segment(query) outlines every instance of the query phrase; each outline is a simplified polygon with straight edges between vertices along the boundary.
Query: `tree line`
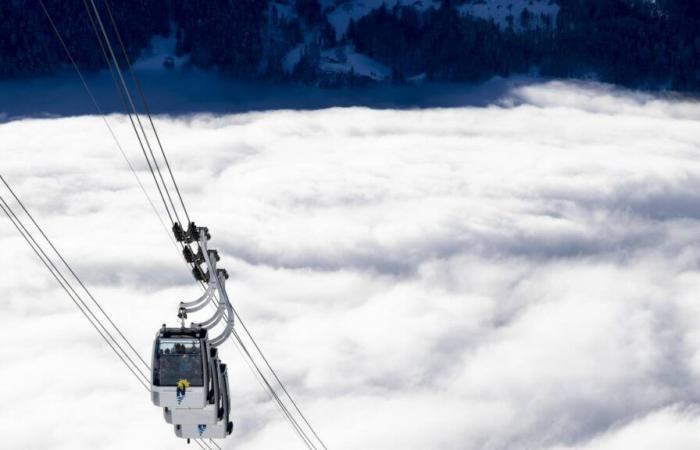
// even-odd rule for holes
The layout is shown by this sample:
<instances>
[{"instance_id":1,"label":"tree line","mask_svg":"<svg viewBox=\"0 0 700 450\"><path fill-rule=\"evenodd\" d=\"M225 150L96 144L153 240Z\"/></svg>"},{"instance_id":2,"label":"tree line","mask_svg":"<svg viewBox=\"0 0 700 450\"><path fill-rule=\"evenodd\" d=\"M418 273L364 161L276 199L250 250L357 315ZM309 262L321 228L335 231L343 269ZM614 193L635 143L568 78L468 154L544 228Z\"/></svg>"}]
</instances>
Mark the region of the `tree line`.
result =
<instances>
[{"instance_id":1,"label":"tree line","mask_svg":"<svg viewBox=\"0 0 700 450\"><path fill-rule=\"evenodd\" d=\"M557 0L561 9L554 24L549 16L536 17L529 9L510 19L507 26L462 14L458 7L467 0L443 0L438 8L423 11L387 2L356 21L351 21L344 36L337 37L328 20L328 10L317 0L124 0L110 3L131 58L138 58L154 36L176 34L176 54L189 56L190 65L206 69L215 69L232 77L326 84L349 84L362 82L356 74L325 74L319 67L321 51L351 44L355 49L383 63L392 70L391 82L402 83L417 75L436 81L474 81L490 77L533 72L556 77L594 77L603 81L643 88L668 88L691 91L700 91L700 1L691 0ZM0 79L53 73L69 62L36 0L10 0L0 3ZM106 66L82 1L44 0L78 64L85 70L98 70ZM284 69L285 60L291 49L302 47L298 64L291 70ZM103 1L95 0L105 18Z\"/></svg>"}]
</instances>

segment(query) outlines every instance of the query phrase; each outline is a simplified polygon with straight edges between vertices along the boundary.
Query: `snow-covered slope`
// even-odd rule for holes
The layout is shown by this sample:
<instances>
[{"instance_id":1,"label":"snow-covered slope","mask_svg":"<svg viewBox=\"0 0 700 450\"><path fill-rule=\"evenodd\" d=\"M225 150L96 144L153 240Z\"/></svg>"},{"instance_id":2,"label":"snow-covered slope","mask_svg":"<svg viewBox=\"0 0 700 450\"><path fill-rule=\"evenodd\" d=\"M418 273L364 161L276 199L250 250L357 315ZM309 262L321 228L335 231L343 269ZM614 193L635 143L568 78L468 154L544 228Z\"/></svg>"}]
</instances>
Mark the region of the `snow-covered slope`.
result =
<instances>
[{"instance_id":1,"label":"snow-covered slope","mask_svg":"<svg viewBox=\"0 0 700 450\"><path fill-rule=\"evenodd\" d=\"M379 81L387 79L392 71L383 64L363 54L356 52L353 46L344 46L333 49L323 51L321 55L321 62L319 66L321 70L327 73L347 73L351 72L355 75L364 77Z\"/></svg>"},{"instance_id":2,"label":"snow-covered slope","mask_svg":"<svg viewBox=\"0 0 700 450\"><path fill-rule=\"evenodd\" d=\"M555 22L560 6L553 0L467 0L463 5L459 6L459 10L475 17L494 20L499 26L505 28L512 26L517 32L529 28L538 28ZM392 7L397 4L413 7L421 11L430 8L439 8L441 0L320 0L329 20L339 38L344 34L351 19L357 20L383 4ZM530 17L527 24L522 23L521 16L526 8Z\"/></svg>"},{"instance_id":3,"label":"snow-covered slope","mask_svg":"<svg viewBox=\"0 0 700 450\"><path fill-rule=\"evenodd\" d=\"M337 47L324 49L319 52L318 67L323 74L351 74L379 81L387 79L391 73L390 69L383 64L367 56L356 51L353 45L338 45ZM324 14L335 31L337 40L343 37L351 20L357 20L384 4L388 6L394 6L397 2L401 4L414 7L420 10L439 6L439 0L362 0L358 1L342 0L320 0L321 6ZM313 44L316 38L313 30L305 29L303 43L295 46L288 51L283 61L283 67L286 72L291 73L302 58L306 49ZM288 19L296 16L293 8L288 5L274 3L280 15Z\"/></svg>"},{"instance_id":4,"label":"snow-covered slope","mask_svg":"<svg viewBox=\"0 0 700 450\"><path fill-rule=\"evenodd\" d=\"M289 1L279 0L270 3L269 20L263 53L270 52L270 42L275 41L272 35L279 32L276 24L279 19L298 24L302 40L283 49L282 70L288 74L294 72L304 55L312 55L312 65L318 68L320 73L332 75L349 74L377 81L387 80L391 74L390 68L365 54L358 52L353 44L341 40L345 34L351 19L356 21L383 5L391 9L398 5L413 8L420 11L441 7L441 0L320 0L321 11L335 33L338 45L334 47L320 44L320 26L307 24L298 15L294 0ZM457 7L462 14L493 21L503 28L511 27L516 31L551 26L555 21L560 7L552 0L467 0ZM166 61L170 68L179 68L187 64L188 57L179 58L174 55L175 37L173 33L169 38L157 37L153 39L150 47L138 62L141 69L161 68ZM410 74L409 80L415 79L415 74Z\"/></svg>"}]
</instances>

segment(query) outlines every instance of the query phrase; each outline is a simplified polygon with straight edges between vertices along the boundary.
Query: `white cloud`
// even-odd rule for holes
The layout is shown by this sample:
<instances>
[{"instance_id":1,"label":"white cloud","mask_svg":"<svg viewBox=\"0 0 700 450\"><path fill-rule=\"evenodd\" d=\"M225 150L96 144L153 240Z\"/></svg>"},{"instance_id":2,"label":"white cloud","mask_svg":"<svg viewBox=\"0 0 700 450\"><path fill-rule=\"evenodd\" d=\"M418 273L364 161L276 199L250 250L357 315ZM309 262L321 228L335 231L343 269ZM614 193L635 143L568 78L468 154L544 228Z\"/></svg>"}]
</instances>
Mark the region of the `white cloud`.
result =
<instances>
[{"instance_id":1,"label":"white cloud","mask_svg":"<svg viewBox=\"0 0 700 450\"><path fill-rule=\"evenodd\" d=\"M698 411L696 406L690 407L681 405L657 410L646 416L634 419L630 423L619 427L585 445L579 446L560 446L552 447L551 450L569 450L573 449L600 450L610 450L628 448L633 448L643 450L649 450L661 448L671 448L680 450L697 448L697 443Z\"/></svg>"},{"instance_id":2,"label":"white cloud","mask_svg":"<svg viewBox=\"0 0 700 450\"><path fill-rule=\"evenodd\" d=\"M616 90L603 86L547 83L516 88L501 103L489 107L412 110L330 109L315 111L278 111L220 116L159 117L157 123L193 218L209 226L229 272L231 298L331 449L603 449L660 448L652 443L673 442L675 449L698 447L696 428L700 372L700 317L695 295L700 285L698 270L699 105ZM188 275L97 117L13 121L0 125L2 171L144 355L159 324L173 321L177 301L196 295ZM3 255L0 305L7 338L0 350L0 378L7 387L0 410L0 431L8 448L174 448L179 444L157 410L61 293L5 220L0 225ZM226 448L293 448L294 437L231 345L222 354L230 366L236 429ZM110 117L145 182L151 184L124 116Z\"/></svg>"}]
</instances>

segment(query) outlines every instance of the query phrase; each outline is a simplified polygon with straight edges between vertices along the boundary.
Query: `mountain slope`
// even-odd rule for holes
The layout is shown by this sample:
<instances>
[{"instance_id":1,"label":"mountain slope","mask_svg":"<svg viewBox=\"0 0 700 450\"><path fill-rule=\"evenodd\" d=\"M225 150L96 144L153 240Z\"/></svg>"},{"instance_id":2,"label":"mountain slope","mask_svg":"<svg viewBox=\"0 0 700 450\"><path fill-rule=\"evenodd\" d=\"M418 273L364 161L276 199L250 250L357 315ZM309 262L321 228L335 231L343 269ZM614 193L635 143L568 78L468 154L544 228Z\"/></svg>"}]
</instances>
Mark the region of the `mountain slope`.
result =
<instances>
[{"instance_id":1,"label":"mountain slope","mask_svg":"<svg viewBox=\"0 0 700 450\"><path fill-rule=\"evenodd\" d=\"M700 91L700 3L695 0L459 0L176 0L166 3L156 0L125 0L115 6L116 19L129 46L129 55L133 60L147 51L155 36L169 37L175 46L168 51L176 71L193 67L218 71L229 77L335 86L377 82L448 81L472 81L522 72L558 77L584 77L636 87ZM32 0L15 0L0 4L0 77L8 78L51 73L69 63L47 21ZM65 5L59 0L45 0L78 63L87 70L101 69L105 66L85 12L76 4Z\"/></svg>"}]
</instances>

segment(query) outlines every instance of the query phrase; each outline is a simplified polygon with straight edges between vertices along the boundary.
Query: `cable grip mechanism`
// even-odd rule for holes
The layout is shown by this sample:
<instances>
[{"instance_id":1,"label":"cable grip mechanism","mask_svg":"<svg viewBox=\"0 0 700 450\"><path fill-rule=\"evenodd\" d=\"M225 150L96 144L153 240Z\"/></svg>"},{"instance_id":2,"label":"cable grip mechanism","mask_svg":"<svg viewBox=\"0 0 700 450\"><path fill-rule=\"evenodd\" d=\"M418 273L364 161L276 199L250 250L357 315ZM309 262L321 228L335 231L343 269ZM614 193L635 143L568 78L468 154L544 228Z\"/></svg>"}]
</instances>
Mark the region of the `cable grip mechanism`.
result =
<instances>
[{"instance_id":1,"label":"cable grip mechanism","mask_svg":"<svg viewBox=\"0 0 700 450\"><path fill-rule=\"evenodd\" d=\"M193 222L189 222L186 231L178 221L173 224L172 230L175 238L178 242L182 242L186 244L199 241L201 237L202 231L206 239L206 240L210 240L211 236L207 227L199 227Z\"/></svg>"}]
</instances>

